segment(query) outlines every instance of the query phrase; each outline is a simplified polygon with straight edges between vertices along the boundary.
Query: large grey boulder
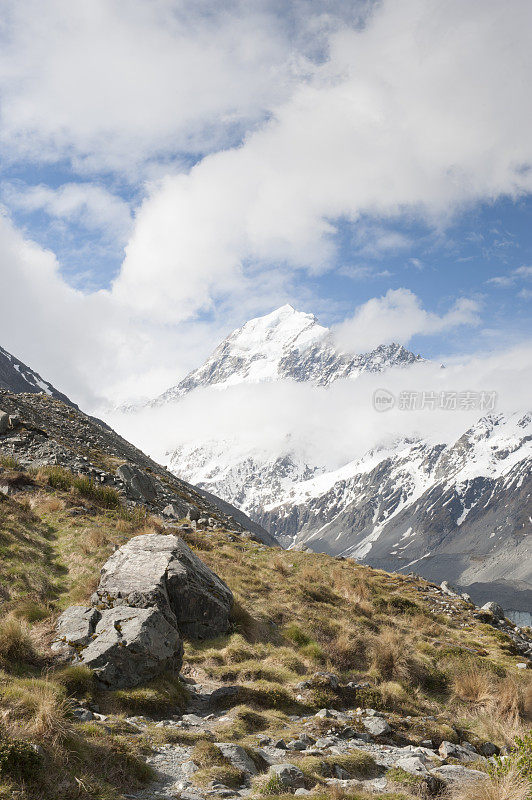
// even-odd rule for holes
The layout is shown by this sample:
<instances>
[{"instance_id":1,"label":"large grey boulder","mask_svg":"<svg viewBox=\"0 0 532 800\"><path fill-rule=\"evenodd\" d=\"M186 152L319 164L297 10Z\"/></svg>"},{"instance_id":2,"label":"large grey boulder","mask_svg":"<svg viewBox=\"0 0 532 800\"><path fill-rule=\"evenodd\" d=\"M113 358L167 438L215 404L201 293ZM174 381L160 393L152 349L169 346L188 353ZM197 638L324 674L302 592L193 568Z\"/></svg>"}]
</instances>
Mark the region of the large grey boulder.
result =
<instances>
[{"instance_id":1,"label":"large grey boulder","mask_svg":"<svg viewBox=\"0 0 532 800\"><path fill-rule=\"evenodd\" d=\"M495 619L501 620L505 618L504 609L497 603L492 601L488 602L482 606L481 610L490 612Z\"/></svg>"},{"instance_id":2,"label":"large grey boulder","mask_svg":"<svg viewBox=\"0 0 532 800\"><path fill-rule=\"evenodd\" d=\"M147 474L131 464L126 463L122 465L117 469L116 474L123 482L125 486L127 494L134 499L143 501L152 502L156 499L157 495L156 487L154 482Z\"/></svg>"},{"instance_id":3,"label":"large grey boulder","mask_svg":"<svg viewBox=\"0 0 532 800\"><path fill-rule=\"evenodd\" d=\"M99 586L91 601L101 609L124 605L140 608L158 607L170 623L176 625L181 635L196 639L210 638L227 632L233 600L232 593L225 583L197 557L183 541L175 535L145 534L133 538L114 553L103 567Z\"/></svg>"},{"instance_id":4,"label":"large grey boulder","mask_svg":"<svg viewBox=\"0 0 532 800\"><path fill-rule=\"evenodd\" d=\"M77 606L68 609L58 620L57 631L58 637L52 646L56 653L71 658L74 663L80 663L91 667L101 688L112 689L133 687L150 680L162 672L169 671L178 673L182 663L183 646L176 628L170 624L158 608L141 609L124 606L101 611Z\"/></svg>"},{"instance_id":5,"label":"large grey boulder","mask_svg":"<svg viewBox=\"0 0 532 800\"><path fill-rule=\"evenodd\" d=\"M0 435L5 434L8 430L9 421L9 417L7 413L0 411Z\"/></svg>"},{"instance_id":6,"label":"large grey boulder","mask_svg":"<svg viewBox=\"0 0 532 800\"><path fill-rule=\"evenodd\" d=\"M71 606L59 616L56 625L56 638L51 647L55 653L66 658L74 656L84 647L88 645L94 633L97 624L101 617L101 613L95 608L88 608L84 606Z\"/></svg>"}]
</instances>

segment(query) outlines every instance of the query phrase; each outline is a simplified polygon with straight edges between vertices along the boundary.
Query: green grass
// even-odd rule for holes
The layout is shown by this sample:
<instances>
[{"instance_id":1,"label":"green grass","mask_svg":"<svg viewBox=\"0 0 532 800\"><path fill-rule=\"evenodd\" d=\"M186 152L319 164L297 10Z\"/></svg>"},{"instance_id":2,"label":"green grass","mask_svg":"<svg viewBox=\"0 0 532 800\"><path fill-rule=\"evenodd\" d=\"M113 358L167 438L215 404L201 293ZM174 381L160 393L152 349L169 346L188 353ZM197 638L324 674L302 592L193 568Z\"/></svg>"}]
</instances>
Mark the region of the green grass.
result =
<instances>
[{"instance_id":1,"label":"green grass","mask_svg":"<svg viewBox=\"0 0 532 800\"><path fill-rule=\"evenodd\" d=\"M188 703L188 693L184 685L177 676L168 675L159 677L145 686L129 689L123 689L108 693L105 697L105 706L112 710L130 715L169 716L176 714L184 710Z\"/></svg>"},{"instance_id":2,"label":"green grass","mask_svg":"<svg viewBox=\"0 0 532 800\"><path fill-rule=\"evenodd\" d=\"M230 718L213 735L246 746L255 742L257 733L279 738L297 735L289 714L311 714L322 707L384 709L394 729L410 741L466 738L506 745L514 735L508 709L513 709L517 735L530 711L530 672L519 673L506 637L474 619L466 607L453 619L434 613L424 597L428 584L317 554L275 551L217 532L192 531L184 537L201 558L231 587L236 600L230 633L213 641L185 643L185 667L197 680L237 686L236 694L224 702ZM13 497L0 497L0 718L6 722L7 748L19 741L38 743L43 749L43 766L28 778L0 769L0 800L19 794L20 800L56 800L58 780L62 781L62 800L117 800L124 792L137 790L151 776L142 758L150 744L170 742L187 745L212 744L213 733L149 726L144 734L136 737L121 720L124 715L141 714L155 718L174 715L187 704L186 687L173 676L164 676L146 686L114 692L98 692L87 668L57 666L46 649L55 615L72 603L87 604L103 564L115 548L140 532L160 531L160 523L137 509L125 509L106 488L54 466L31 474L31 482L17 478L19 465L4 467L17 492ZM203 761L197 781L218 780L233 786L243 779L229 763ZM79 724L69 711L73 700L97 703L109 722ZM326 759L325 770L335 763L354 776L373 775L374 764L355 751L349 761ZM458 694L464 670L479 672L479 685L488 687L485 701ZM334 720L311 719L308 730L314 737L343 727ZM337 673L344 688L333 690L312 676L317 670ZM316 781L316 797L326 797L319 766L312 762L306 766L309 781ZM263 777L255 793L282 791ZM371 685L361 690L345 690L347 681L366 681ZM404 794L388 794L389 799L410 796L410 787L404 784ZM297 689L299 681L310 681L311 689ZM348 800L365 794L346 793Z\"/></svg>"}]
</instances>

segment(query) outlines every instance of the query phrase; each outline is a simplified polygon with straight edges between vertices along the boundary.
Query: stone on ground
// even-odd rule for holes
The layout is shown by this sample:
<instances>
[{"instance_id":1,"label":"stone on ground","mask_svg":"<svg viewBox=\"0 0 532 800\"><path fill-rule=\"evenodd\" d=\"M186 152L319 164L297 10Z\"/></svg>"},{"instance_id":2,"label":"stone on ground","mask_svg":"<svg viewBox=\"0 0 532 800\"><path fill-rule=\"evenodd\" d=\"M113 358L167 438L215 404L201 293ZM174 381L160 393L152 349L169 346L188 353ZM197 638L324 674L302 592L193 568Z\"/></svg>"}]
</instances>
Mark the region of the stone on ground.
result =
<instances>
[{"instance_id":1,"label":"stone on ground","mask_svg":"<svg viewBox=\"0 0 532 800\"><path fill-rule=\"evenodd\" d=\"M379 717L367 717L362 720L364 726L369 733L373 736L381 736L391 732L391 728L387 722L383 718Z\"/></svg>"},{"instance_id":2,"label":"stone on ground","mask_svg":"<svg viewBox=\"0 0 532 800\"><path fill-rule=\"evenodd\" d=\"M227 632L233 599L232 593L225 583L197 557L183 541L175 535L145 534L133 538L114 553L103 567L99 586L92 600L94 604L110 607L121 605L143 608L157 606L171 623L176 624L180 633L184 636L196 639L210 638Z\"/></svg>"},{"instance_id":3,"label":"stone on ground","mask_svg":"<svg viewBox=\"0 0 532 800\"><path fill-rule=\"evenodd\" d=\"M270 767L269 774L273 777L277 778L282 786L289 789L293 789L304 788L305 781L305 777L302 771L291 763L283 763L281 764L277 764Z\"/></svg>"},{"instance_id":4,"label":"stone on ground","mask_svg":"<svg viewBox=\"0 0 532 800\"><path fill-rule=\"evenodd\" d=\"M431 774L436 777L451 785L459 785L465 783L469 783L487 779L487 774L481 771L464 767L460 765L443 765L431 770Z\"/></svg>"},{"instance_id":5,"label":"stone on ground","mask_svg":"<svg viewBox=\"0 0 532 800\"><path fill-rule=\"evenodd\" d=\"M178 673L182 663L183 646L177 631L157 608L141 609L123 606L116 608L102 611L90 643L78 653L78 662L91 668L100 686L107 689L130 688L149 681L162 672L169 671Z\"/></svg>"}]
</instances>

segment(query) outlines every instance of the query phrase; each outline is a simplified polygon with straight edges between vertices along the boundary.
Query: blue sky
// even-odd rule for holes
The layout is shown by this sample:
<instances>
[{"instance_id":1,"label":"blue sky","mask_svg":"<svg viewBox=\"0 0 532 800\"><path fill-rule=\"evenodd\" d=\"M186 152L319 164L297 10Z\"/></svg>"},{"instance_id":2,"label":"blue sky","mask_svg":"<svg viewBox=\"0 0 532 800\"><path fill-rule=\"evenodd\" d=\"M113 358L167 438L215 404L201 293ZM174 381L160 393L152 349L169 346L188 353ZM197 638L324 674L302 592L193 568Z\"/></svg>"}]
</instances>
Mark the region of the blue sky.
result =
<instances>
[{"instance_id":1,"label":"blue sky","mask_svg":"<svg viewBox=\"0 0 532 800\"><path fill-rule=\"evenodd\" d=\"M132 0L125 15L117 0L95 0L89 9L52 0L43 7L34 0L6 3L0 62L0 254L5 288L0 301L0 342L89 407L137 394L155 394L201 361L212 347L234 327L285 302L316 314L324 324L341 325L343 344L360 353L383 335L433 359L500 351L529 342L532 283L530 52L526 36L532 12L527 0L510 0L510 9L493 0L431 4L416 0L395 3L205 2ZM369 307L374 309L370 330L363 329Z\"/></svg>"}]
</instances>

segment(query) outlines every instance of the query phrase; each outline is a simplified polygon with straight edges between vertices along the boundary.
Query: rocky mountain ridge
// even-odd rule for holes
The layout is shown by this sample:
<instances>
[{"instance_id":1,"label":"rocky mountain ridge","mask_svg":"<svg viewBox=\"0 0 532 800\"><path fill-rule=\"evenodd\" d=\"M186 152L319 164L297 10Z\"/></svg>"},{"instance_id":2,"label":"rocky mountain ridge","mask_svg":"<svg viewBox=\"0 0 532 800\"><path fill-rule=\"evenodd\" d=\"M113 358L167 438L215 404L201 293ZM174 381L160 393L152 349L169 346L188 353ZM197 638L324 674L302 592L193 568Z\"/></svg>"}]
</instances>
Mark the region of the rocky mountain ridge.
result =
<instances>
[{"instance_id":1,"label":"rocky mountain ridge","mask_svg":"<svg viewBox=\"0 0 532 800\"><path fill-rule=\"evenodd\" d=\"M170 519L189 517L195 525L196 520L213 518L238 531L246 530L272 545L277 543L267 532L241 512L224 501L218 506L213 495L204 496L201 491L178 478L121 437L107 426L47 394L18 394L0 391L0 455L11 457L23 466L60 465L89 478L100 485L117 489L128 503L143 503L147 510L165 514Z\"/></svg>"},{"instance_id":2,"label":"rocky mountain ridge","mask_svg":"<svg viewBox=\"0 0 532 800\"><path fill-rule=\"evenodd\" d=\"M289 379L299 382L307 382L317 386L327 386L337 380L344 378L355 379L364 372L380 372L391 366L407 366L423 360L420 355L415 355L399 344L393 343L380 346L370 352L362 354L349 354L339 349L330 330L320 324L314 315L297 311L288 304L267 315L253 319L232 333L218 346L201 367L192 372L176 385L170 388L151 403L156 406L174 402L199 387L213 386L220 389L240 383L256 383Z\"/></svg>"},{"instance_id":3,"label":"rocky mountain ridge","mask_svg":"<svg viewBox=\"0 0 532 800\"><path fill-rule=\"evenodd\" d=\"M0 346L0 389L15 393L44 393L73 407L78 408L68 397L58 390L49 382L43 379L40 375L4 349Z\"/></svg>"},{"instance_id":4,"label":"rocky mountain ridge","mask_svg":"<svg viewBox=\"0 0 532 800\"><path fill-rule=\"evenodd\" d=\"M507 611L526 614L532 610L531 507L532 426L530 413L510 415L490 415L480 420L452 444L432 444L419 440L404 440L369 451L366 455L332 473L310 468L290 456L258 463L252 458L229 465L199 449L177 452L171 466L207 489L226 497L272 532L285 547L305 545L315 550L354 558L384 569L403 571L414 570L435 581L450 579L482 603L496 595Z\"/></svg>"}]
</instances>

